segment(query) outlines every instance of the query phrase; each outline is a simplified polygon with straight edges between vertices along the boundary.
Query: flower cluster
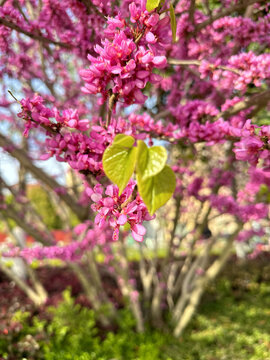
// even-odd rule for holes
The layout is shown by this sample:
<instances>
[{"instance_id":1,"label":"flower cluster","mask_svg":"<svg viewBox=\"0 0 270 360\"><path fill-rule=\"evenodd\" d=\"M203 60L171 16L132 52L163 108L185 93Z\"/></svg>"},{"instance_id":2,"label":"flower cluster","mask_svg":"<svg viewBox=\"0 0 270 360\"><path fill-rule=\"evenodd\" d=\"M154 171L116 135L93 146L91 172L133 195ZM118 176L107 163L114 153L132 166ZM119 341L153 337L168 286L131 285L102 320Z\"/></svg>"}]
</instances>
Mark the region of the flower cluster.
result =
<instances>
[{"instance_id":1,"label":"flower cluster","mask_svg":"<svg viewBox=\"0 0 270 360\"><path fill-rule=\"evenodd\" d=\"M94 203L91 207L97 214L95 220L95 224L102 227L107 221L114 230L113 237L114 241L118 240L119 234L119 228L129 223L133 238L137 241L141 242L146 232L146 228L142 225L143 221L153 220L154 216L150 216L145 205L139 196L140 195L133 195L136 184L132 179L130 181L123 193L119 196L118 188L114 185L109 185L106 189L104 198L103 195L104 189L100 184L96 185L94 189L88 188L88 194Z\"/></svg>"},{"instance_id":2,"label":"flower cluster","mask_svg":"<svg viewBox=\"0 0 270 360\"><path fill-rule=\"evenodd\" d=\"M107 129L98 124L100 119L92 117L92 126L90 130L90 124L88 119L80 119L78 110L70 109L63 110L61 114L56 108L50 109L44 105L44 99L38 95L31 98L27 98L20 101L22 110L17 116L24 119L24 135L28 136L30 129L42 126L47 130L47 137L45 141L46 153L41 154L40 159L46 160L54 156L60 162L66 161L74 170L83 171L87 171L96 175L103 173L102 164L102 156L106 148L112 141L114 137L117 133L123 133L134 136L137 139L144 139L151 137L158 137L179 138L179 126L169 123L164 125L162 121L155 122L154 119L145 113L141 115L133 113L126 119L119 117L118 119L112 118L111 123Z\"/></svg>"},{"instance_id":3,"label":"flower cluster","mask_svg":"<svg viewBox=\"0 0 270 360\"><path fill-rule=\"evenodd\" d=\"M83 255L86 250L90 250L96 245L103 245L112 241L112 235L111 231L107 226L99 227L95 226L89 221L85 222L87 223L81 224L74 228L74 232L76 236L83 234L83 238L81 241L75 240L69 244L62 246L57 245L49 246L42 246L38 245L31 247L27 247L22 249L18 247L11 247L9 250L2 253L2 256L7 257L21 257L30 263L34 260L53 259L59 259L63 261L79 261Z\"/></svg>"},{"instance_id":4,"label":"flower cluster","mask_svg":"<svg viewBox=\"0 0 270 360\"><path fill-rule=\"evenodd\" d=\"M89 136L84 132L89 129L89 119L80 119L78 110L68 109L63 111L61 116L58 110L47 108L43 103L43 99L38 95L31 99L24 99L21 101L22 111L17 115L25 120L24 124L25 126L24 135L27 136L30 129L42 126L47 130L47 137L45 141L47 152L42 154L40 158L45 160L55 155L57 160L61 162L65 161L74 169L79 171L86 170L96 174L102 171L102 155L106 147L110 143L112 136L99 126L92 126ZM78 132L72 132L71 129L76 129Z\"/></svg>"},{"instance_id":5,"label":"flower cluster","mask_svg":"<svg viewBox=\"0 0 270 360\"><path fill-rule=\"evenodd\" d=\"M253 229L249 229L251 230L242 230L238 235L236 241L239 242L246 242L253 237L256 236L262 237L265 233L266 232L262 229L257 230Z\"/></svg>"},{"instance_id":6,"label":"flower cluster","mask_svg":"<svg viewBox=\"0 0 270 360\"><path fill-rule=\"evenodd\" d=\"M216 20L202 32L200 33L198 37L191 40L188 45L188 55L193 58L198 58L203 59L215 56L219 58L226 57L231 54L232 50L238 47L244 48L248 46L250 43L255 42L264 46L269 44L270 16L267 14L256 21L248 17L236 16L226 16ZM188 16L184 13L181 17L181 23L178 27L178 33L180 37L185 35L182 29L189 29L191 25L188 20ZM206 18L200 15L200 22L203 22Z\"/></svg>"},{"instance_id":7,"label":"flower cluster","mask_svg":"<svg viewBox=\"0 0 270 360\"><path fill-rule=\"evenodd\" d=\"M63 134L58 134L53 137L47 138L45 143L47 148L47 153L42 155L40 159L45 160L53 156L60 162L67 162L74 170L81 171L88 171L97 175L102 169L102 156L107 144L106 138L105 138L98 133L92 130L90 136L80 133L72 133L68 132Z\"/></svg>"},{"instance_id":8,"label":"flower cluster","mask_svg":"<svg viewBox=\"0 0 270 360\"><path fill-rule=\"evenodd\" d=\"M221 88L228 89L233 88L242 92L247 90L248 85L252 84L257 87L261 86L265 80L269 78L270 74L270 54L255 55L251 50L250 52L232 56L226 62L226 64L222 63L220 58L213 64L207 63L209 62L203 60L199 68L202 78L204 78L210 75L214 81L219 81L219 85Z\"/></svg>"},{"instance_id":9,"label":"flower cluster","mask_svg":"<svg viewBox=\"0 0 270 360\"><path fill-rule=\"evenodd\" d=\"M142 139L153 136L154 137L161 137L172 138L177 137L179 130L179 126L171 123L164 123L161 121L156 121L149 115L145 113L141 115L134 113L132 113L128 118L132 131L132 135L138 138ZM140 135L136 135L139 131Z\"/></svg>"},{"instance_id":10,"label":"flower cluster","mask_svg":"<svg viewBox=\"0 0 270 360\"><path fill-rule=\"evenodd\" d=\"M214 167L211 171L210 177L209 180L208 185L211 189L215 189L218 186L225 186L230 187L232 183L234 175L232 171L224 171L224 170L220 168Z\"/></svg>"},{"instance_id":11,"label":"flower cluster","mask_svg":"<svg viewBox=\"0 0 270 360\"><path fill-rule=\"evenodd\" d=\"M89 119L79 119L79 114L77 109L67 109L63 111L62 116L57 109L50 109L44 105L44 99L40 96L36 95L32 98L22 99L20 103L22 111L17 115L25 121L25 129L23 135L28 136L29 130L33 128L37 128L42 125L45 129L50 130L57 132L63 127L67 127L79 130L80 131L85 131L89 129ZM50 120L55 117L55 121Z\"/></svg>"},{"instance_id":12,"label":"flower cluster","mask_svg":"<svg viewBox=\"0 0 270 360\"><path fill-rule=\"evenodd\" d=\"M228 136L233 136L233 129L228 122L223 121L221 118L215 121L213 121L218 114L218 109L205 101L197 100L187 102L185 105L179 105L175 107L170 107L172 113L175 117L180 128L178 132L173 135L178 139L183 138L189 138L190 142L205 141L210 145L223 141Z\"/></svg>"},{"instance_id":13,"label":"flower cluster","mask_svg":"<svg viewBox=\"0 0 270 360\"><path fill-rule=\"evenodd\" d=\"M219 210L219 212L234 215L239 219L244 222L251 220L258 220L266 217L268 213L268 205L261 203L243 205L238 203L230 194L229 196L223 195L216 195L212 194L209 198L210 198L211 206Z\"/></svg>"},{"instance_id":14,"label":"flower cluster","mask_svg":"<svg viewBox=\"0 0 270 360\"><path fill-rule=\"evenodd\" d=\"M21 107L22 111L18 113L18 117L22 118L25 122L25 129L23 133L24 136L28 136L30 129L34 128L38 128L40 126L51 127L52 123L50 119L54 116L54 112L50 109L44 106L43 103L44 101L42 97L36 95L32 98L22 99L20 103L21 103Z\"/></svg>"},{"instance_id":15,"label":"flower cluster","mask_svg":"<svg viewBox=\"0 0 270 360\"><path fill-rule=\"evenodd\" d=\"M259 126L251 124L251 120L248 120L243 128L241 132L241 137L240 141L235 143L235 147L233 150L235 153L236 159L244 161L248 161L251 165L256 166L259 159L263 159L265 166L269 168L270 162L269 152L270 136L270 126Z\"/></svg>"},{"instance_id":16,"label":"flower cluster","mask_svg":"<svg viewBox=\"0 0 270 360\"><path fill-rule=\"evenodd\" d=\"M95 94L101 93L104 101L108 96L110 91L118 96L122 97L127 104L136 103L143 104L147 98L142 92L148 81L155 83L161 81L161 76L152 72L154 68L160 69L166 67L167 61L164 55L164 47L170 40L169 35L169 17L161 19L157 13L149 14L145 9L143 4L142 8L137 7L135 3L131 3L129 7L131 25L118 15L114 18L109 17L107 23L107 28L105 31L105 38L102 42L102 46L98 45L95 46L95 51L99 56L88 55L88 58L91 63L89 69L79 71L80 75L86 83L82 90L84 93Z\"/></svg>"}]
</instances>

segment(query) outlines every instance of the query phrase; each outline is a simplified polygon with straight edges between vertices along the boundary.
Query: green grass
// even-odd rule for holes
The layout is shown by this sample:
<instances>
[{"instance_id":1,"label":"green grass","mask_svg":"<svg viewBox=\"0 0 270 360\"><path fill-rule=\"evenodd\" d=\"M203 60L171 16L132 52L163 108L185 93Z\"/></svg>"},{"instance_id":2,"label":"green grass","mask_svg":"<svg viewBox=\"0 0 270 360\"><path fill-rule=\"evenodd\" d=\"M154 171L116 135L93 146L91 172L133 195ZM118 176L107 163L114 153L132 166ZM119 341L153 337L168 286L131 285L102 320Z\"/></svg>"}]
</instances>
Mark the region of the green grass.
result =
<instances>
[{"instance_id":1,"label":"green grass","mask_svg":"<svg viewBox=\"0 0 270 360\"><path fill-rule=\"evenodd\" d=\"M246 288L232 291L231 284L228 280L222 279L215 290L210 289L211 294L206 297L200 307L199 312L192 322L181 340L180 345L168 350L168 354L174 359L195 360L270 360L270 284L262 283L263 284L252 283Z\"/></svg>"}]
</instances>

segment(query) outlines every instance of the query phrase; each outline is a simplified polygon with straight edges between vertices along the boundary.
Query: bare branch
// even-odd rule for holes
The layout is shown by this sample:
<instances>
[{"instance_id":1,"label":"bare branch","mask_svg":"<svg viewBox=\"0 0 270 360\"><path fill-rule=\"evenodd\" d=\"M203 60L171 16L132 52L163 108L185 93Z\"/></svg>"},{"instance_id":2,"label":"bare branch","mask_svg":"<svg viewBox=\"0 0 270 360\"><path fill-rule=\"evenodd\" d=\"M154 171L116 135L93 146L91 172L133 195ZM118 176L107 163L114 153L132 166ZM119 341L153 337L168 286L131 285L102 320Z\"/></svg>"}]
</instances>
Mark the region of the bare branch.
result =
<instances>
[{"instance_id":1,"label":"bare branch","mask_svg":"<svg viewBox=\"0 0 270 360\"><path fill-rule=\"evenodd\" d=\"M24 150L18 148L9 140L0 133L0 147L4 148L9 154L18 160L22 165L24 167L33 174L36 178L40 180L46 185L54 191L56 189L61 187L57 181L48 175L41 169L34 165L32 161L25 152ZM65 202L76 215L83 221L87 219L88 213L87 209L78 204L68 193L59 193L58 195L61 200Z\"/></svg>"},{"instance_id":2,"label":"bare branch","mask_svg":"<svg viewBox=\"0 0 270 360\"><path fill-rule=\"evenodd\" d=\"M191 66L191 65L200 66L202 63L202 61L196 60L184 60L172 59L168 59L168 64L174 65ZM218 69L224 70L225 71L229 71L234 73L240 75L241 73L238 69L232 68L222 65L215 66L214 64L209 64L210 68L212 67L213 70Z\"/></svg>"},{"instance_id":3,"label":"bare branch","mask_svg":"<svg viewBox=\"0 0 270 360\"><path fill-rule=\"evenodd\" d=\"M1 18L0 19L0 25L3 25L9 28L25 35L33 39L47 44L51 44L62 47L67 49L71 49L73 47L72 45L61 42L55 41L51 39L49 39L39 34L36 34L28 31L21 28L17 25L5 19Z\"/></svg>"},{"instance_id":4,"label":"bare branch","mask_svg":"<svg viewBox=\"0 0 270 360\"><path fill-rule=\"evenodd\" d=\"M99 313L99 319L103 325L107 327L111 324L110 323L109 319L102 312L102 308L104 307L104 303L102 303L99 297L99 294L97 290L93 285L89 279L89 278L83 268L77 263L69 263L69 266L74 272L80 281L88 298L92 305L94 310L98 313Z\"/></svg>"},{"instance_id":5,"label":"bare branch","mask_svg":"<svg viewBox=\"0 0 270 360\"><path fill-rule=\"evenodd\" d=\"M14 281L19 288L26 293L27 296L32 300L36 307L44 304L46 300L46 298L35 292L26 282L21 279L10 269L0 261L0 270L7 276Z\"/></svg>"},{"instance_id":6,"label":"bare branch","mask_svg":"<svg viewBox=\"0 0 270 360\"><path fill-rule=\"evenodd\" d=\"M5 209L1 208L1 213L3 213L3 216L14 220L16 224L24 230L28 234L33 237L36 241L48 246L48 245L52 245L51 240L44 234L43 234L33 227L28 223L27 223L23 217L18 215L17 211L10 205L8 205Z\"/></svg>"},{"instance_id":7,"label":"bare branch","mask_svg":"<svg viewBox=\"0 0 270 360\"><path fill-rule=\"evenodd\" d=\"M47 239L49 239L53 244L54 238L44 222L43 221L40 215L32 205L29 201L22 203L21 206L23 209L21 208L21 212L25 214L30 213L31 215L32 221L41 226L41 227L37 229L43 233L41 234L46 233ZM0 175L0 191L2 187L9 190L14 197L15 199L18 194L15 190L14 187L8 185ZM18 204L16 204L16 210L14 207L14 211L16 215L20 210L18 210ZM44 237L43 234L42 237Z\"/></svg>"},{"instance_id":8,"label":"bare branch","mask_svg":"<svg viewBox=\"0 0 270 360\"><path fill-rule=\"evenodd\" d=\"M182 314L179 321L176 326L174 331L174 335L178 337L180 336L188 324L195 312L206 287L211 281L215 279L222 269L226 262L230 256L232 248L232 244L235 238L244 225L242 224L238 224L237 228L230 236L226 244L222 250L221 249L221 254L208 269L202 277L198 281L194 289L189 296L189 303Z\"/></svg>"}]
</instances>

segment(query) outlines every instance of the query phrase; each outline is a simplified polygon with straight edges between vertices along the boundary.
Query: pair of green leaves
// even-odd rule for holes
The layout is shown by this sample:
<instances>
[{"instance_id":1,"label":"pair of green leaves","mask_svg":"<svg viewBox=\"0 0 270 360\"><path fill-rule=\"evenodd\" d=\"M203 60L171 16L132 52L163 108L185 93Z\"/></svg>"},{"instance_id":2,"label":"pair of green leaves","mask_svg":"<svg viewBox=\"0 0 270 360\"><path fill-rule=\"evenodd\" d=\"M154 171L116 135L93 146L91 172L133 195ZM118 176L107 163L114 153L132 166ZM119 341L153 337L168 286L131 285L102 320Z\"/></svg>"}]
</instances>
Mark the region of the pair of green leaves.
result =
<instances>
[{"instance_id":1,"label":"pair of green leaves","mask_svg":"<svg viewBox=\"0 0 270 360\"><path fill-rule=\"evenodd\" d=\"M139 194L142 198L148 210L151 215L159 208L167 202L171 197L175 189L176 182L174 173L170 167L166 165L167 157L167 152L165 148L161 146L155 146L148 148L144 142L139 139L138 146L134 147L135 140L132 136L128 136L123 134L115 135L114 143L106 149L103 155L103 168L106 175L110 180L118 186L119 190L119 196L123 192L135 170Z\"/></svg>"},{"instance_id":2,"label":"pair of green leaves","mask_svg":"<svg viewBox=\"0 0 270 360\"><path fill-rule=\"evenodd\" d=\"M171 2L170 5L170 9L169 7L171 26L172 32L173 42L176 42L176 20L174 8ZM162 7L164 3L164 1L162 0L147 0L146 7L147 11L150 12L156 9L156 8L158 9Z\"/></svg>"}]
</instances>

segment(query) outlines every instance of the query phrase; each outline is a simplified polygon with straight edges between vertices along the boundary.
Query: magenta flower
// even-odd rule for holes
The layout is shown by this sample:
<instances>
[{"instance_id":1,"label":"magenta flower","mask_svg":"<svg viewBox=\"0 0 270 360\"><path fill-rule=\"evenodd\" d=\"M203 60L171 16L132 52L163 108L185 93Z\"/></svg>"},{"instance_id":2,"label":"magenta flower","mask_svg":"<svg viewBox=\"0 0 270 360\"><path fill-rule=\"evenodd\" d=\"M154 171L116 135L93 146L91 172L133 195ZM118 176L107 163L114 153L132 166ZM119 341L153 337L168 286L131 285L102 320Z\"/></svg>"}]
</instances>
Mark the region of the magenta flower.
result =
<instances>
[{"instance_id":1,"label":"magenta flower","mask_svg":"<svg viewBox=\"0 0 270 360\"><path fill-rule=\"evenodd\" d=\"M162 78L158 75L153 73L153 68L162 68L166 67L167 61L164 55L165 45L170 42L169 37L169 17L165 17L161 21L158 14L149 14L141 10L135 3L130 3L129 8L131 21L134 25L134 28L130 28L126 21L118 16L115 18L108 18L107 27L105 30L105 38L100 45L95 45L95 51L99 57L88 55L88 59L91 63L90 67L85 70L81 70L80 74L85 83L82 92L89 94L96 94L101 93L105 100L109 95L108 88L111 88L112 92L123 98L126 104L134 103L143 104L147 98L142 92L148 81L155 83L159 82ZM136 39L140 37L139 44Z\"/></svg>"},{"instance_id":2,"label":"magenta flower","mask_svg":"<svg viewBox=\"0 0 270 360\"><path fill-rule=\"evenodd\" d=\"M252 165L256 165L259 157L259 152L261 151L264 144L257 136L253 136L255 137L247 137L243 138L240 142L235 143L235 148L233 149L234 153L235 151L236 159L244 161L249 161Z\"/></svg>"},{"instance_id":3,"label":"magenta flower","mask_svg":"<svg viewBox=\"0 0 270 360\"><path fill-rule=\"evenodd\" d=\"M150 216L141 198L137 195L135 200L131 201L126 204L126 202L132 194L136 184L132 179L120 197L118 195L118 188L114 185L109 185L105 192L106 197L102 196L100 184L95 186L91 195L91 199L96 203L91 206L93 210L97 212L95 219L95 223L100 227L104 226L105 222L108 221L110 225L114 230L113 237L114 241L118 240L119 234L119 228L129 222L131 229L133 238L137 241L141 242L147 230L142 226L143 221L148 221L154 218Z\"/></svg>"}]
</instances>

